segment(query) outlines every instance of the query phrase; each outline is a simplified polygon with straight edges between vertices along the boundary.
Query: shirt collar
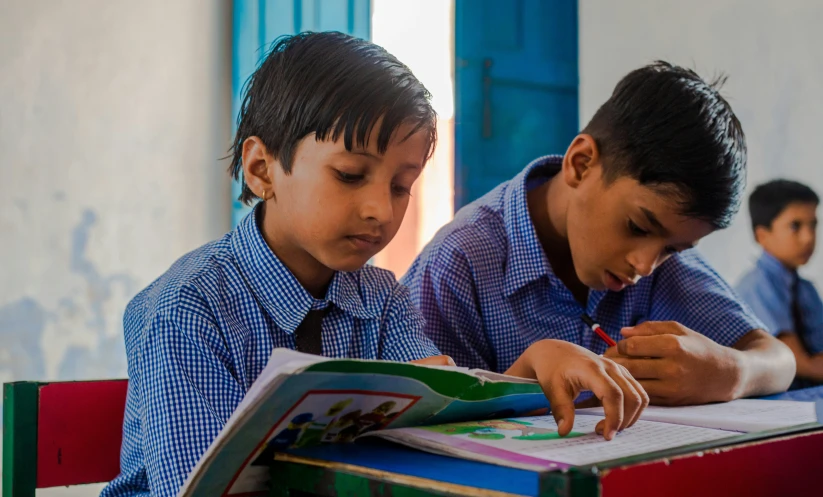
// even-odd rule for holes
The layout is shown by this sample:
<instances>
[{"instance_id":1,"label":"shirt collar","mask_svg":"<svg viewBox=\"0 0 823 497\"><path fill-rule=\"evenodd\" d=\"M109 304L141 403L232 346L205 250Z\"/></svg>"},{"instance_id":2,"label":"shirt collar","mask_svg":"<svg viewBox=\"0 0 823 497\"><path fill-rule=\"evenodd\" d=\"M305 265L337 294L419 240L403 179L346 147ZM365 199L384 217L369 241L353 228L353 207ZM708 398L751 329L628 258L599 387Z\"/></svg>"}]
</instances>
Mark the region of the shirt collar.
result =
<instances>
[{"instance_id":1,"label":"shirt collar","mask_svg":"<svg viewBox=\"0 0 823 497\"><path fill-rule=\"evenodd\" d=\"M380 316L380 310L376 304L365 306L359 290L359 270L351 273L335 272L324 299L314 299L268 246L263 238L258 225L257 219L262 209L259 203L237 226L232 237L232 245L234 254L242 274L251 288L256 298L272 317L278 326L287 332L294 332L310 309L324 308L330 303L350 314L361 319L374 319Z\"/></svg>"},{"instance_id":2,"label":"shirt collar","mask_svg":"<svg viewBox=\"0 0 823 497\"><path fill-rule=\"evenodd\" d=\"M791 287L798 273L787 268L776 258L764 250L757 262L757 266L769 277L783 283L786 287Z\"/></svg>"},{"instance_id":3,"label":"shirt collar","mask_svg":"<svg viewBox=\"0 0 823 497\"><path fill-rule=\"evenodd\" d=\"M552 176L558 172L563 156L549 155L534 160L520 173L511 180L504 196L504 219L509 245L505 274L504 291L506 296L510 296L529 283L547 275L554 275L540 243L528 210L527 197L527 183L529 178L538 173L545 176Z\"/></svg>"}]
</instances>

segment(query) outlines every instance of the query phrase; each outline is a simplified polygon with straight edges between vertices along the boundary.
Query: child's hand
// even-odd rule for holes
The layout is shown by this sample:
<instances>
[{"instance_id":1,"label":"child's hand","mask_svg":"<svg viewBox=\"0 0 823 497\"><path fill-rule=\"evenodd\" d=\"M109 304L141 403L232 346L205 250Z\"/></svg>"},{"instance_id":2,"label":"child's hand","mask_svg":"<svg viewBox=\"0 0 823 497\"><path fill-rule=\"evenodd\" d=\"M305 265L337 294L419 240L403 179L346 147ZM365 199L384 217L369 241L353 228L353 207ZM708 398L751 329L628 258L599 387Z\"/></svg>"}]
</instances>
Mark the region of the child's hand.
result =
<instances>
[{"instance_id":1,"label":"child's hand","mask_svg":"<svg viewBox=\"0 0 823 497\"><path fill-rule=\"evenodd\" d=\"M610 441L616 433L634 424L649 401L649 397L641 386L624 367L608 359L599 356L582 347L560 340L542 340L531 345L518 359L505 374L537 379L550 402L551 411L558 425L558 433L562 436L567 435L573 427L575 411L574 400L582 390L591 390L602 403L606 418L598 423L595 431Z\"/></svg>"},{"instance_id":2,"label":"child's hand","mask_svg":"<svg viewBox=\"0 0 823 497\"><path fill-rule=\"evenodd\" d=\"M437 355L417 360L413 360L408 362L415 364L427 365L446 366L455 366L455 363L451 357L446 355Z\"/></svg>"},{"instance_id":3,"label":"child's hand","mask_svg":"<svg viewBox=\"0 0 823 497\"><path fill-rule=\"evenodd\" d=\"M645 322L636 326L622 329L621 333L625 338L619 342L617 347L610 348L605 355L628 369L646 390L654 404L671 405L703 404L710 402L731 400L736 397L736 391L741 383L741 373L736 356L740 351L719 344L701 334L691 330L676 322Z\"/></svg>"}]
</instances>

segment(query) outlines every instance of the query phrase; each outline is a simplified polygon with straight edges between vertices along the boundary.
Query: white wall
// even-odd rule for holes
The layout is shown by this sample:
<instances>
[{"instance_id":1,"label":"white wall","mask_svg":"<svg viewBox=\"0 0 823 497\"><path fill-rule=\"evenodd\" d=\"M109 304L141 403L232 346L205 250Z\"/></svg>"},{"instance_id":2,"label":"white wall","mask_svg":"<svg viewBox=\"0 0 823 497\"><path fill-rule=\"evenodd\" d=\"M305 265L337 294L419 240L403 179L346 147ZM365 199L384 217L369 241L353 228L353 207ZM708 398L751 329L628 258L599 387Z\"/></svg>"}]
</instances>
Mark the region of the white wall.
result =
<instances>
[{"instance_id":1,"label":"white wall","mask_svg":"<svg viewBox=\"0 0 823 497\"><path fill-rule=\"evenodd\" d=\"M409 205L401 227L392 242L373 259L374 264L393 271L398 279L402 277L423 247L430 241L439 229L453 218L454 187L453 182L454 165L453 148L454 111L453 70L454 0L417 0L413 2L393 0L372 0L372 42L382 46L409 67L432 94L432 104L438 115L437 129L438 141L434 155L429 161L414 186ZM426 35L421 37L421 25L426 25Z\"/></svg>"},{"instance_id":2,"label":"white wall","mask_svg":"<svg viewBox=\"0 0 823 497\"><path fill-rule=\"evenodd\" d=\"M0 380L126 377L121 319L127 301L184 253L224 233L229 227L229 183L222 158L230 142L230 91L231 3L220 0L115 0L0 0Z\"/></svg>"},{"instance_id":3,"label":"white wall","mask_svg":"<svg viewBox=\"0 0 823 497\"><path fill-rule=\"evenodd\" d=\"M823 13L823 3L816 0L794 0L787 2L760 0L619 0L579 0L580 32L581 124L585 124L611 92L615 83L628 71L656 59L664 59L694 68L704 77L722 71L731 76L722 93L729 99L746 132L749 152L749 193L753 186L776 177L786 177L804 182L823 195L823 168L820 164L821 122L823 118L823 49L823 31L819 28ZM732 228L701 241L700 248L725 277L735 282L758 255L751 234L745 203ZM816 255L804 273L818 284L823 284L823 256Z\"/></svg>"},{"instance_id":4,"label":"white wall","mask_svg":"<svg viewBox=\"0 0 823 497\"><path fill-rule=\"evenodd\" d=\"M222 158L230 142L230 95L231 4L222 0L111 0L0 0L0 381L126 377L121 315L128 300L184 253L220 235L230 227L229 183ZM43 491L39 495L99 495L100 485Z\"/></svg>"}]
</instances>

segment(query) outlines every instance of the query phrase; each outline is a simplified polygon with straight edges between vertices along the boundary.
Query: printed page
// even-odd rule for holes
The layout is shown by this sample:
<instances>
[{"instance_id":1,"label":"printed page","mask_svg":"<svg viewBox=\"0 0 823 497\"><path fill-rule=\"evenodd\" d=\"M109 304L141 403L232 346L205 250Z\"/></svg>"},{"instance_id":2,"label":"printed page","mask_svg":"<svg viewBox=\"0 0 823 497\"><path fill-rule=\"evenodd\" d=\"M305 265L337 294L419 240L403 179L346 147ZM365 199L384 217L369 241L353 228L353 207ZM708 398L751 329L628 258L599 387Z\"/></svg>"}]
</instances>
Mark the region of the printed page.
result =
<instances>
[{"instance_id":1,"label":"printed page","mask_svg":"<svg viewBox=\"0 0 823 497\"><path fill-rule=\"evenodd\" d=\"M650 406L645 409L640 419L644 420L743 432L751 432L768 430L816 422L815 403L805 402L747 399L739 399L732 402L697 406L673 407ZM577 414L603 416L603 408L578 409Z\"/></svg>"},{"instance_id":2,"label":"printed page","mask_svg":"<svg viewBox=\"0 0 823 497\"><path fill-rule=\"evenodd\" d=\"M726 438L733 435L725 431L696 427L641 421L619 434L610 442L593 432L601 418L592 416L577 416L572 433L566 437L559 437L554 419L550 415L511 419L457 423L417 428L392 429L368 435L384 438L426 451L530 470L564 469L573 466L591 464L667 449Z\"/></svg>"}]
</instances>

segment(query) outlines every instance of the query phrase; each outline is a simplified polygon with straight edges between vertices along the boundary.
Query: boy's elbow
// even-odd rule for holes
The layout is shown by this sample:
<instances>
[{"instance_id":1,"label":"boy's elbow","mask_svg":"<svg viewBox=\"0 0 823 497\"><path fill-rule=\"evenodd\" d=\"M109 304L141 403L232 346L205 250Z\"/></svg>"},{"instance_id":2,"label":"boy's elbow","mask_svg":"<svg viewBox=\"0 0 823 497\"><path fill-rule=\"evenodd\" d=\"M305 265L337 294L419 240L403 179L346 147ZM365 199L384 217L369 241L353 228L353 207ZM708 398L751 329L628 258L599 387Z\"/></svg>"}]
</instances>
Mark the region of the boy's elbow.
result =
<instances>
[{"instance_id":1,"label":"boy's elbow","mask_svg":"<svg viewBox=\"0 0 823 497\"><path fill-rule=\"evenodd\" d=\"M762 331L763 335L763 347L770 352L767 354L773 358L769 360L772 379L770 393L786 391L790 386L797 372L797 362L795 354L790 347L780 340Z\"/></svg>"},{"instance_id":2,"label":"boy's elbow","mask_svg":"<svg viewBox=\"0 0 823 497\"><path fill-rule=\"evenodd\" d=\"M742 356L746 357L744 370L748 370L744 376L750 379L744 390L746 394L742 396L769 394L787 390L794 378L797 370L797 364L794 352L789 346L763 330L752 330L735 344L734 348L742 352Z\"/></svg>"},{"instance_id":3,"label":"boy's elbow","mask_svg":"<svg viewBox=\"0 0 823 497\"><path fill-rule=\"evenodd\" d=\"M778 391L784 391L789 388L797 373L798 369L797 357L785 344L780 341L775 339L775 347L779 348L784 359L784 375L783 377L784 381Z\"/></svg>"},{"instance_id":4,"label":"boy's elbow","mask_svg":"<svg viewBox=\"0 0 823 497\"><path fill-rule=\"evenodd\" d=\"M792 333L779 335L780 342L787 346L791 351L796 363L796 377L819 383L823 383L823 353L819 353L814 355L810 355L796 334Z\"/></svg>"}]
</instances>

